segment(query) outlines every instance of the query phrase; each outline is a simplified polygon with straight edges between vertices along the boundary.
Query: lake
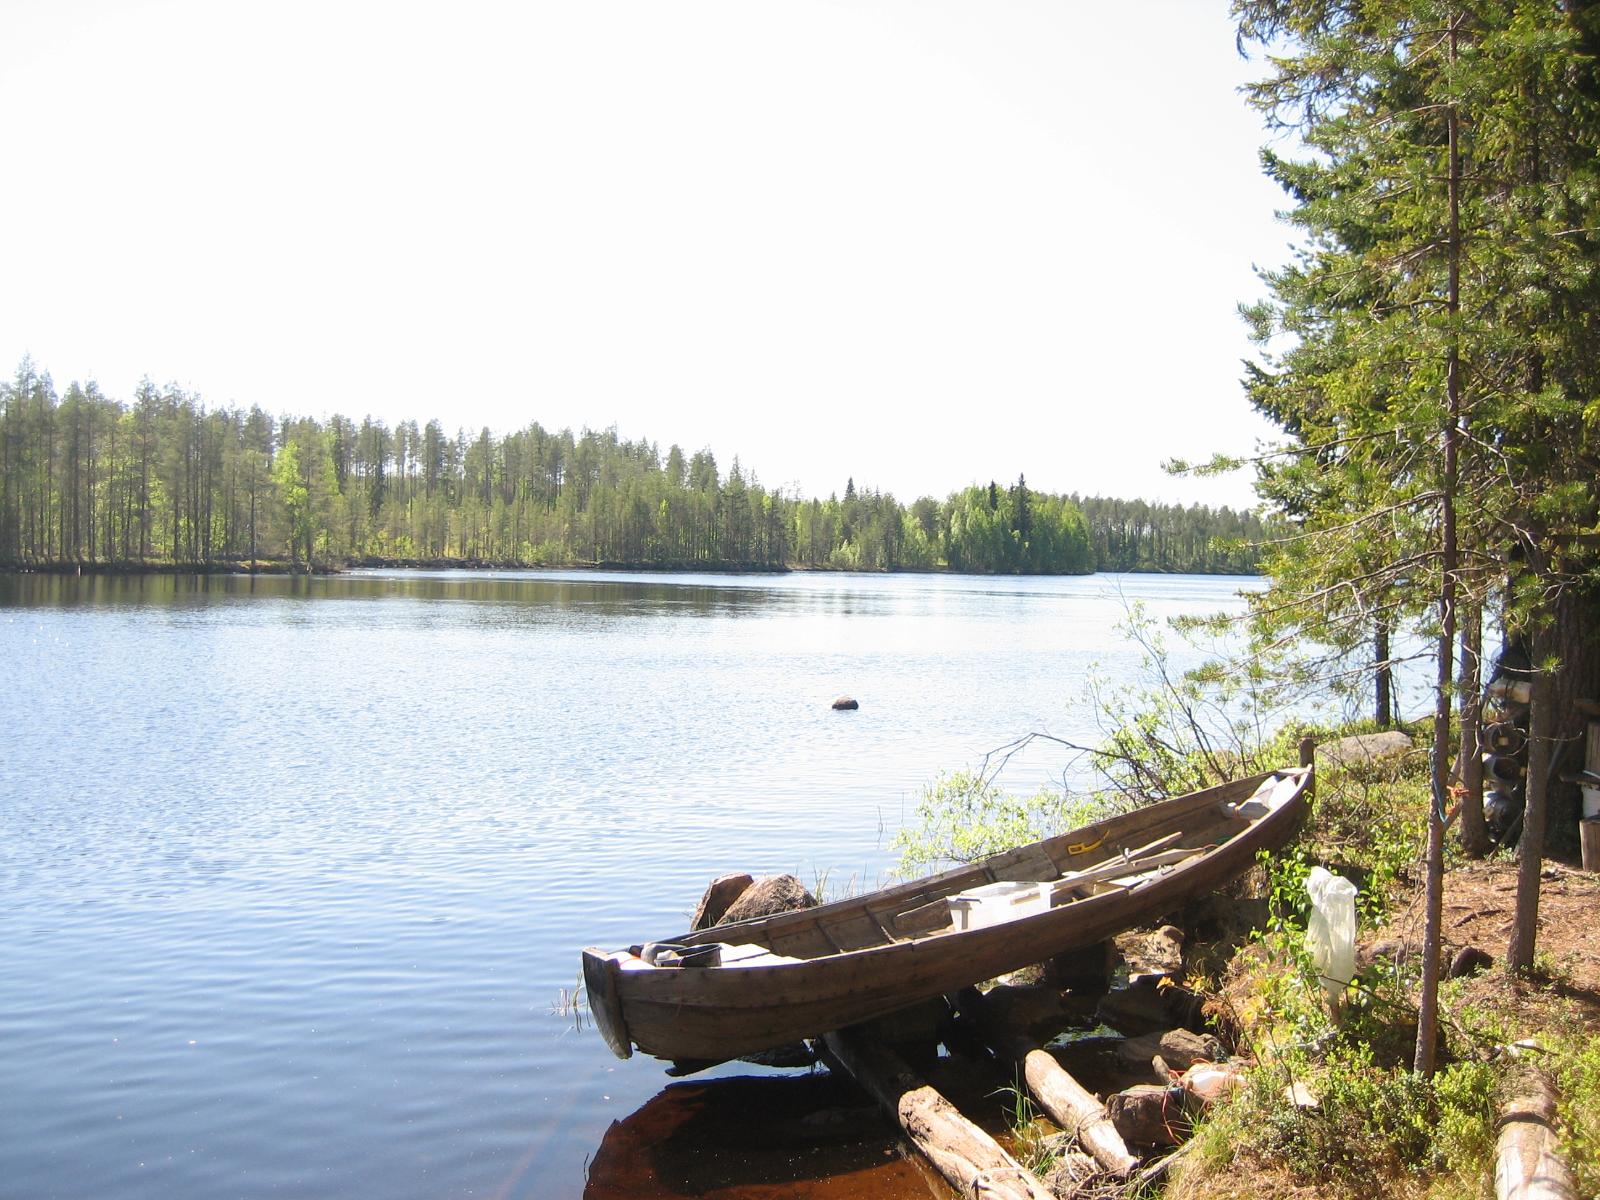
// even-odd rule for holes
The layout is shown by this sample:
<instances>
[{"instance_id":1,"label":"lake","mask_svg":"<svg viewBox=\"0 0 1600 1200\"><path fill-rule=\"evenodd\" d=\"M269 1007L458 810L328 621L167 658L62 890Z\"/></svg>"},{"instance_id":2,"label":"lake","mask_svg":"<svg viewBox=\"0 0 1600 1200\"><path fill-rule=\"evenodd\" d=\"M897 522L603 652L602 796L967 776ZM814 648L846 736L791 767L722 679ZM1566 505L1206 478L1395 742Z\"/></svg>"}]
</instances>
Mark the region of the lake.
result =
<instances>
[{"instance_id":1,"label":"lake","mask_svg":"<svg viewBox=\"0 0 1600 1200\"><path fill-rule=\"evenodd\" d=\"M579 1197L606 1131L663 1089L662 1063L616 1059L557 1002L577 982L579 949L679 933L708 879L733 870L792 873L834 889L880 880L922 785L1031 730L1087 742L1099 736L1083 690L1092 668L1115 690L1136 684L1140 652L1116 632L1133 602L1157 617L1238 609L1249 579L1171 576L1035 578L807 573L777 576L384 571L311 579L220 577L0 577L0 955L5 979L0 1006L0 1196L212 1199L220 1196ZM1073 768L1064 750L1036 746L1007 767L1006 784L1028 792ZM837 693L858 697L859 712L831 711Z\"/></svg>"}]
</instances>

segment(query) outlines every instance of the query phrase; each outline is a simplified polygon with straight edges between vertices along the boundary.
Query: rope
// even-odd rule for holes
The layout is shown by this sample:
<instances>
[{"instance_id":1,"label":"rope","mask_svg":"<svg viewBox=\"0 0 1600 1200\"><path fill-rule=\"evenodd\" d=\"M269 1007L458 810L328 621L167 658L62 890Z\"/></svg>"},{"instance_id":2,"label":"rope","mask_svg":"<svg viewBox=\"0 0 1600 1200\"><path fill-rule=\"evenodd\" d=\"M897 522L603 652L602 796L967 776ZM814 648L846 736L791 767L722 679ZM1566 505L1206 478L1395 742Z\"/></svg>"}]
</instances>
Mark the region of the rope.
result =
<instances>
[{"instance_id":1,"label":"rope","mask_svg":"<svg viewBox=\"0 0 1600 1200\"><path fill-rule=\"evenodd\" d=\"M980 1197L992 1188L1001 1188L996 1175L1007 1173L1015 1175L1022 1187L1023 1195L1034 1195L1035 1189L1032 1185L1033 1175L1020 1165L1010 1164L978 1171L972 1178L969 1185L973 1197ZM1017 1194L1009 1188L1000 1194Z\"/></svg>"}]
</instances>

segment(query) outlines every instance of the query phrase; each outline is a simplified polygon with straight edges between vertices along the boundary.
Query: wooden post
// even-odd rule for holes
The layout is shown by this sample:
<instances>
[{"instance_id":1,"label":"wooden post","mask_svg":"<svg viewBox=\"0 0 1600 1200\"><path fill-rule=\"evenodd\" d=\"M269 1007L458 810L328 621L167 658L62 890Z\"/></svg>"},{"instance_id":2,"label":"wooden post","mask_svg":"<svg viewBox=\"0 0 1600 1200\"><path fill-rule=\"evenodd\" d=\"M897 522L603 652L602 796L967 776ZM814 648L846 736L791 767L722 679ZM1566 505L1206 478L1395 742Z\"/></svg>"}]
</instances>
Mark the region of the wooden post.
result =
<instances>
[{"instance_id":1,"label":"wooden post","mask_svg":"<svg viewBox=\"0 0 1600 1200\"><path fill-rule=\"evenodd\" d=\"M1053 1200L1052 1194L1039 1179L1016 1162L986 1132L970 1122L935 1089L919 1077L892 1052L853 1029L825 1034L825 1046L845 1069L900 1125L912 1142L964 1200Z\"/></svg>"},{"instance_id":2,"label":"wooden post","mask_svg":"<svg viewBox=\"0 0 1600 1200\"><path fill-rule=\"evenodd\" d=\"M1497 1200L1575 1200L1576 1190L1571 1172L1560 1156L1555 1126L1557 1105L1555 1091L1549 1079L1541 1074L1530 1074L1511 1101L1502 1106L1498 1122L1499 1129L1494 1180Z\"/></svg>"},{"instance_id":3,"label":"wooden post","mask_svg":"<svg viewBox=\"0 0 1600 1200\"><path fill-rule=\"evenodd\" d=\"M1308 802L1314 798L1314 777L1316 740L1308 735L1302 738L1299 743L1299 751L1300 767L1312 769L1312 778L1305 791L1305 795Z\"/></svg>"},{"instance_id":4,"label":"wooden post","mask_svg":"<svg viewBox=\"0 0 1600 1200\"><path fill-rule=\"evenodd\" d=\"M1585 871L1600 872L1600 819L1586 819L1579 822L1581 844L1582 866Z\"/></svg>"}]
</instances>

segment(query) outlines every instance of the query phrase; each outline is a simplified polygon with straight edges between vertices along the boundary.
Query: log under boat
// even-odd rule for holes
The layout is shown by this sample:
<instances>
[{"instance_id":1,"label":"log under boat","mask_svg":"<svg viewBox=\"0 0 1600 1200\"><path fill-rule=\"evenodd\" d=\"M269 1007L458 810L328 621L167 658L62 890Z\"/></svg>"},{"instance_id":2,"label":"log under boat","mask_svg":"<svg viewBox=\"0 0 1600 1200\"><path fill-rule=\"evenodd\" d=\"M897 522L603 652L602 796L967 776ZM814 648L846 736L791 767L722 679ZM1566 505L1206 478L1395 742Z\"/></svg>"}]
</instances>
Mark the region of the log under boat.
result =
<instances>
[{"instance_id":1,"label":"log under boat","mask_svg":"<svg viewBox=\"0 0 1600 1200\"><path fill-rule=\"evenodd\" d=\"M1207 893L1250 868L1258 851L1279 849L1292 837L1305 810L1312 770L1302 767L1239 780L1150 806L923 879L804 910L732 923L618 951L584 950L583 969L590 1010L607 1044L621 1058L640 1052L677 1061L720 1061L827 1033L1096 942Z\"/></svg>"}]
</instances>

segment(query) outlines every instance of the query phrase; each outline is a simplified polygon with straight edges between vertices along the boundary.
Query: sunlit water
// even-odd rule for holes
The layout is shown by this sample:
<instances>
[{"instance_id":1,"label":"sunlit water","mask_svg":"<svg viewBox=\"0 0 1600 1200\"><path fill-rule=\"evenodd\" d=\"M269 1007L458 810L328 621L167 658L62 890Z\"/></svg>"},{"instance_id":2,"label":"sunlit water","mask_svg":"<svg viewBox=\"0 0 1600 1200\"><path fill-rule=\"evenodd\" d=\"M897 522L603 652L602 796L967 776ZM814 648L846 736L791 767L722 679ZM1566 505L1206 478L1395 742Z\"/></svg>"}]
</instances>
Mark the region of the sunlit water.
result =
<instances>
[{"instance_id":1,"label":"sunlit water","mask_svg":"<svg viewBox=\"0 0 1600 1200\"><path fill-rule=\"evenodd\" d=\"M661 1063L613 1060L596 1033L553 1009L586 944L620 944L678 933L707 879L731 870L798 873L807 883L878 879L890 862L889 843L925 782L1031 730L1091 741L1097 732L1082 690L1093 663L1113 687L1130 686L1140 655L1115 632L1133 601L1159 616L1238 609L1243 579L1163 576L997 579L816 574L746 577L390 572L321 579L7 578L0 587L0 1197L577 1197L604 1130L661 1089ZM1029 791L1067 766L1064 753L1039 747L1009 768L1008 783ZM841 691L860 698L860 712L830 710Z\"/></svg>"}]
</instances>

